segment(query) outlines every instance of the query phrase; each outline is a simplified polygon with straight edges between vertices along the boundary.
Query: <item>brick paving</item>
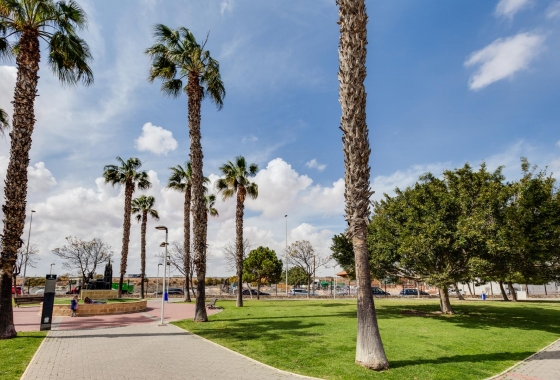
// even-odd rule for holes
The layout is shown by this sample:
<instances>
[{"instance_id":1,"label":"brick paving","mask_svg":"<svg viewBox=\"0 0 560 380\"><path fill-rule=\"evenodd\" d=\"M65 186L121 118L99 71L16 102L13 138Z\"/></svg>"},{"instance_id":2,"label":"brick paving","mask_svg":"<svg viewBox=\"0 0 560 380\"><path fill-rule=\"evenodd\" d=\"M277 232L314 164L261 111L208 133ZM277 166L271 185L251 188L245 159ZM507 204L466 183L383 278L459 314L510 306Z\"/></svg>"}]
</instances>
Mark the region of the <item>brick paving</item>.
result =
<instances>
[{"instance_id":1,"label":"brick paving","mask_svg":"<svg viewBox=\"0 0 560 380\"><path fill-rule=\"evenodd\" d=\"M547 347L511 369L507 373L491 378L497 380L556 380L560 379L560 340L558 340Z\"/></svg>"},{"instance_id":2,"label":"brick paving","mask_svg":"<svg viewBox=\"0 0 560 380\"><path fill-rule=\"evenodd\" d=\"M206 379L282 380L301 379L305 377L277 370L233 352L172 325L160 326L153 322L149 324L136 324L131 326L88 330L66 330L50 331L23 376L21 380L70 380L83 379L108 380L119 379L150 380L158 378L199 380Z\"/></svg>"}]
</instances>

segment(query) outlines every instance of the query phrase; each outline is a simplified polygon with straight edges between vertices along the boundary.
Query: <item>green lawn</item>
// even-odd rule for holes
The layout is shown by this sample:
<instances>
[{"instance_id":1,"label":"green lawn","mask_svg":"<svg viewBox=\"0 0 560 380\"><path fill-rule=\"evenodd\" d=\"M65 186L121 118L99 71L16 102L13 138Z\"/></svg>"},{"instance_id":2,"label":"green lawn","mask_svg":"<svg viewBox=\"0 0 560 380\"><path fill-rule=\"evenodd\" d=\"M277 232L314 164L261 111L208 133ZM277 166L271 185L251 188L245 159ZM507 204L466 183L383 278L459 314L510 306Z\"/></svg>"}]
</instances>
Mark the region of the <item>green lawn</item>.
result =
<instances>
[{"instance_id":1,"label":"green lawn","mask_svg":"<svg viewBox=\"0 0 560 380\"><path fill-rule=\"evenodd\" d=\"M542 348L560 337L560 303L543 301L513 303L472 301L454 302L453 306L460 314L452 316L425 314L439 310L438 300L376 300L380 330L391 369L381 374L366 370L354 364L356 329L356 301L246 301L244 308L235 308L235 301L218 301L225 310L210 317L210 323L197 323L187 320L176 322L178 326L274 367L305 375L331 379L482 379L498 373Z\"/></svg>"},{"instance_id":2,"label":"green lawn","mask_svg":"<svg viewBox=\"0 0 560 380\"><path fill-rule=\"evenodd\" d=\"M5 380L16 380L20 379L27 366L44 338L46 336L46 332L18 332L18 336L14 339L0 340L0 379Z\"/></svg>"}]
</instances>

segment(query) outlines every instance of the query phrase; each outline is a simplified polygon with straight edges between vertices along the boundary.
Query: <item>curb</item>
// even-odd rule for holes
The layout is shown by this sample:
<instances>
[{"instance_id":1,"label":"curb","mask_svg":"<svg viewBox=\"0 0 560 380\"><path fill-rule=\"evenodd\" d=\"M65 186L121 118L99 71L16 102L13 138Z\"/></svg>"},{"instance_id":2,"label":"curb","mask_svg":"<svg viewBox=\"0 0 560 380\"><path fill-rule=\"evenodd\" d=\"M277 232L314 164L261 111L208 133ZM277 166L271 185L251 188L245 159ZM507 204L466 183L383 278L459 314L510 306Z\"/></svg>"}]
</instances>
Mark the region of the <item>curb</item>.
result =
<instances>
[{"instance_id":1,"label":"curb","mask_svg":"<svg viewBox=\"0 0 560 380\"><path fill-rule=\"evenodd\" d=\"M525 359L517 363L498 374L491 377L484 379L487 380L495 380L511 371L515 368L527 362L532 358L538 354L544 351L560 340L560 339L557 339L545 347L531 355Z\"/></svg>"},{"instance_id":2,"label":"curb","mask_svg":"<svg viewBox=\"0 0 560 380\"><path fill-rule=\"evenodd\" d=\"M302 375L279 369L258 361L240 353L207 339L175 325L169 324L169 326L172 326L184 332L188 332L190 334L194 337L202 340L212 344L228 351L236 355L247 359L252 362L263 366L284 374L293 376L298 377L303 379L320 380L324 379L319 378Z\"/></svg>"},{"instance_id":3,"label":"curb","mask_svg":"<svg viewBox=\"0 0 560 380\"><path fill-rule=\"evenodd\" d=\"M29 362L27 366L20 379L21 380L22 380L25 378L28 371L31 365L40 351L43 345L51 331L48 331L47 335L44 338L40 345L37 349L33 356Z\"/></svg>"}]
</instances>

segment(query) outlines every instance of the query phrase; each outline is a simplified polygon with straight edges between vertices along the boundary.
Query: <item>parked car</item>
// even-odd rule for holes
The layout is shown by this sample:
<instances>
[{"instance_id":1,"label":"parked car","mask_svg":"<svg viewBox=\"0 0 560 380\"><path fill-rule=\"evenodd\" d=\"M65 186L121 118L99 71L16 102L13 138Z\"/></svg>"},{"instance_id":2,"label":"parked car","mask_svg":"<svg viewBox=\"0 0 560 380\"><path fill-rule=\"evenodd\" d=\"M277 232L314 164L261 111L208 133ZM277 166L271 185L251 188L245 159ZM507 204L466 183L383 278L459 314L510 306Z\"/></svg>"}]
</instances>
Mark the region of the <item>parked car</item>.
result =
<instances>
[{"instance_id":1,"label":"parked car","mask_svg":"<svg viewBox=\"0 0 560 380\"><path fill-rule=\"evenodd\" d=\"M45 288L36 290L34 294L37 295L44 295L44 289Z\"/></svg>"},{"instance_id":2,"label":"parked car","mask_svg":"<svg viewBox=\"0 0 560 380\"><path fill-rule=\"evenodd\" d=\"M77 287L71 289L70 291L66 292L66 294L79 294L81 290L81 286L77 286Z\"/></svg>"},{"instance_id":3,"label":"parked car","mask_svg":"<svg viewBox=\"0 0 560 380\"><path fill-rule=\"evenodd\" d=\"M448 292L449 295L452 296L457 296L456 290L454 289L449 289ZM466 292L464 290L460 289L459 288L459 292L462 296L466 295ZM439 291L438 294L439 296Z\"/></svg>"},{"instance_id":4,"label":"parked car","mask_svg":"<svg viewBox=\"0 0 560 380\"><path fill-rule=\"evenodd\" d=\"M22 294L22 290L20 286L18 286L14 288L14 286L12 286L12 294L20 295Z\"/></svg>"},{"instance_id":5,"label":"parked car","mask_svg":"<svg viewBox=\"0 0 560 380\"><path fill-rule=\"evenodd\" d=\"M418 296L418 289L404 289L400 291L399 296ZM420 295L428 295L430 294L425 292L421 291L420 291Z\"/></svg>"},{"instance_id":6,"label":"parked car","mask_svg":"<svg viewBox=\"0 0 560 380\"><path fill-rule=\"evenodd\" d=\"M291 289L289 293L291 297L292 296L307 296L308 294L308 290L306 289ZM316 292L312 291L309 294L309 296L316 296L317 294Z\"/></svg>"},{"instance_id":7,"label":"parked car","mask_svg":"<svg viewBox=\"0 0 560 380\"><path fill-rule=\"evenodd\" d=\"M371 288L373 296L387 296L391 295L389 293L382 290L381 288L377 287L373 287Z\"/></svg>"},{"instance_id":8,"label":"parked car","mask_svg":"<svg viewBox=\"0 0 560 380\"><path fill-rule=\"evenodd\" d=\"M168 295L184 295L184 291L180 288L168 288L167 291ZM162 295L162 290L158 290L160 291L154 293L154 295Z\"/></svg>"},{"instance_id":9,"label":"parked car","mask_svg":"<svg viewBox=\"0 0 560 380\"><path fill-rule=\"evenodd\" d=\"M242 294L245 295L250 295L248 294L257 295L259 292L255 289L251 289L249 292L249 289L243 289ZM263 296L268 296L271 294L264 292L260 291L260 295Z\"/></svg>"}]
</instances>

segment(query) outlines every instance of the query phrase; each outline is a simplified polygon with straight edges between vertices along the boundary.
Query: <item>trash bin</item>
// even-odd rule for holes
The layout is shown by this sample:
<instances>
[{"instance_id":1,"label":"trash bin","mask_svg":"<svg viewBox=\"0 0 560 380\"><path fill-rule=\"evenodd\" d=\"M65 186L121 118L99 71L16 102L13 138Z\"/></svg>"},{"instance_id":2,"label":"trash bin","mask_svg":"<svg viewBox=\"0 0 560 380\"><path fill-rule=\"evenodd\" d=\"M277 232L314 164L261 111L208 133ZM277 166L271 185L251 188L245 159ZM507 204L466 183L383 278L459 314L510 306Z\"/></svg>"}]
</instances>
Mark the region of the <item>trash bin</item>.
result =
<instances>
[{"instance_id":1,"label":"trash bin","mask_svg":"<svg viewBox=\"0 0 560 380\"><path fill-rule=\"evenodd\" d=\"M483 300L486 300L486 294L483 293L481 296L482 301Z\"/></svg>"}]
</instances>

